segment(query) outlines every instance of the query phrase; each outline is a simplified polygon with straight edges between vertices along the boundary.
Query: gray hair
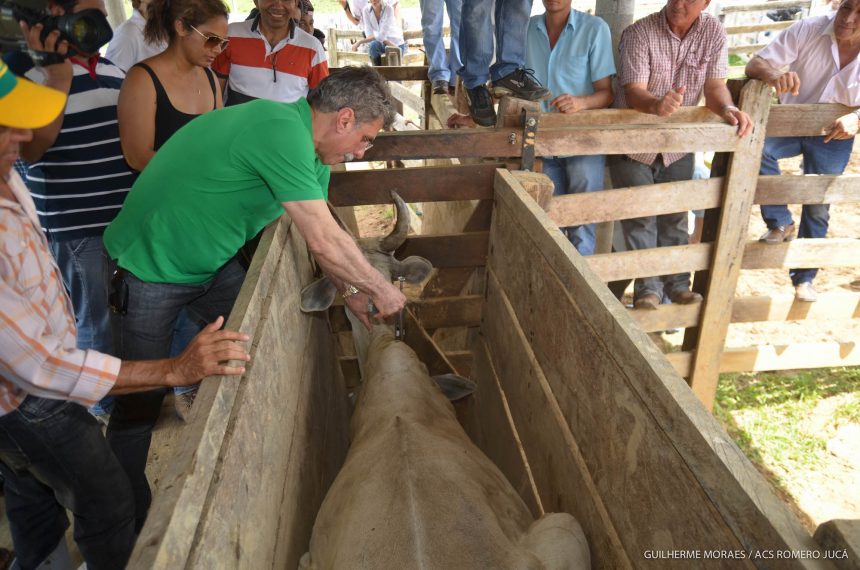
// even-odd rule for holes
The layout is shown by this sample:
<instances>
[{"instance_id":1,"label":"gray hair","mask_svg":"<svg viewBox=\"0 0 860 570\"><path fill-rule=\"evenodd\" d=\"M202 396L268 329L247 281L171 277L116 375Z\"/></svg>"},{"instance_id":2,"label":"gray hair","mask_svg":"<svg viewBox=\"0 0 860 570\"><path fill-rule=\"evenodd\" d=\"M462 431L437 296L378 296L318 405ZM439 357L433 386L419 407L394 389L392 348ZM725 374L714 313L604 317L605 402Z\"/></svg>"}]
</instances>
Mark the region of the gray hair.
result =
<instances>
[{"instance_id":1,"label":"gray hair","mask_svg":"<svg viewBox=\"0 0 860 570\"><path fill-rule=\"evenodd\" d=\"M353 110L358 124L363 124L383 118L383 128L388 129L395 119L395 112L391 94L386 81L379 73L369 66L347 66L336 71L321 81L307 96L308 103L315 109L325 113L336 112L344 108L349 108Z\"/></svg>"}]
</instances>

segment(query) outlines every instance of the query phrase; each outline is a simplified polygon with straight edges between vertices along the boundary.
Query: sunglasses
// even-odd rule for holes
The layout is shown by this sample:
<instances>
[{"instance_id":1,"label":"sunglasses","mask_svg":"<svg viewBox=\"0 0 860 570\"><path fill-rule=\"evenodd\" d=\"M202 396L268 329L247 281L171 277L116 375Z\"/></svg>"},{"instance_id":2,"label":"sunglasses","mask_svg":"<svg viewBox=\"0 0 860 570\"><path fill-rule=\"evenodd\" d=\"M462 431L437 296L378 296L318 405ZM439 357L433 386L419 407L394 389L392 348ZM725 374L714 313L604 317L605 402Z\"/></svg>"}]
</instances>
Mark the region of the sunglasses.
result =
<instances>
[{"instance_id":1,"label":"sunglasses","mask_svg":"<svg viewBox=\"0 0 860 570\"><path fill-rule=\"evenodd\" d=\"M192 25L188 26L197 33L204 38L204 43L205 47L209 48L213 48L218 47L222 50L224 50L230 41L214 34L206 34L202 32Z\"/></svg>"}]
</instances>

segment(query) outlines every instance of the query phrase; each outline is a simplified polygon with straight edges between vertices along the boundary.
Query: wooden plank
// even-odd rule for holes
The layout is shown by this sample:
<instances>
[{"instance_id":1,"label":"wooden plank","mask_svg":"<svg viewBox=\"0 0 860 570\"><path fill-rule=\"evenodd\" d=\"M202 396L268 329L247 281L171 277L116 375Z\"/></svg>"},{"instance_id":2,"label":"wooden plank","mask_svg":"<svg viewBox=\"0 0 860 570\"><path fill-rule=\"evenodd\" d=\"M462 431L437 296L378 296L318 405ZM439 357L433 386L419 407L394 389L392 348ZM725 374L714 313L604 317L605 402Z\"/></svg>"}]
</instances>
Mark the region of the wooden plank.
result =
<instances>
[{"instance_id":1,"label":"wooden plank","mask_svg":"<svg viewBox=\"0 0 860 570\"><path fill-rule=\"evenodd\" d=\"M523 499L535 518L542 516L544 512L526 456L521 439L514 424L507 398L502 390L489 356L485 342L481 339L477 344L474 380L478 387L467 403L472 413L466 415L467 420L465 428L469 436L498 467Z\"/></svg>"},{"instance_id":2,"label":"wooden plank","mask_svg":"<svg viewBox=\"0 0 860 570\"><path fill-rule=\"evenodd\" d=\"M470 295L454 297L437 297L419 300L411 303L409 305L420 325L426 329L433 329L446 327L469 326L476 326L480 324L481 316L481 306L483 299L481 295Z\"/></svg>"},{"instance_id":3,"label":"wooden plank","mask_svg":"<svg viewBox=\"0 0 860 570\"><path fill-rule=\"evenodd\" d=\"M791 26L797 21L791 21L773 22L749 25L729 26L725 28L727 35L731 35L749 33L757 33L767 31L773 31L782 30Z\"/></svg>"},{"instance_id":4,"label":"wooden plank","mask_svg":"<svg viewBox=\"0 0 860 570\"><path fill-rule=\"evenodd\" d=\"M690 245L668 247L594 255L586 258L592 270L602 281L607 282L640 277L678 273L684 271L694 271L707 268L710 260L713 244L702 243Z\"/></svg>"},{"instance_id":5,"label":"wooden plank","mask_svg":"<svg viewBox=\"0 0 860 570\"><path fill-rule=\"evenodd\" d=\"M397 82L390 82L389 87L393 96L405 106L418 113L422 112L424 107L424 101L421 95L414 93L408 88Z\"/></svg>"},{"instance_id":6,"label":"wooden plank","mask_svg":"<svg viewBox=\"0 0 860 570\"><path fill-rule=\"evenodd\" d=\"M373 68L388 81L426 81L428 77L428 73L429 67L425 66L400 66L398 67L387 66ZM334 73L339 68L330 68L330 72ZM361 38L362 34L357 31L357 38Z\"/></svg>"},{"instance_id":7,"label":"wooden plank","mask_svg":"<svg viewBox=\"0 0 860 570\"><path fill-rule=\"evenodd\" d=\"M823 321L835 321L856 318L860 318L860 293L852 292L826 292L819 295L818 301L812 303L797 301L793 295L782 295L766 297L741 297L735 299L732 312L732 323L739 323L769 321L798 321L802 320Z\"/></svg>"},{"instance_id":8,"label":"wooden plank","mask_svg":"<svg viewBox=\"0 0 860 570\"><path fill-rule=\"evenodd\" d=\"M465 267L461 268L456 268L436 269L422 291L422 298L430 298L444 296L453 296L461 293L474 272L475 268L471 267Z\"/></svg>"},{"instance_id":9,"label":"wooden plank","mask_svg":"<svg viewBox=\"0 0 860 570\"><path fill-rule=\"evenodd\" d=\"M778 0L762 3L750 3L748 4L740 3L732 5L724 5L721 10L723 14L744 12L769 11L787 8L792 8L799 7L809 11L811 4L811 0Z\"/></svg>"},{"instance_id":10,"label":"wooden plank","mask_svg":"<svg viewBox=\"0 0 860 570\"><path fill-rule=\"evenodd\" d=\"M433 339L419 323L408 306L403 312L405 332L404 340L415 352L419 360L424 363L431 376L451 373L458 374L459 372L448 359Z\"/></svg>"},{"instance_id":11,"label":"wooden plank","mask_svg":"<svg viewBox=\"0 0 860 570\"><path fill-rule=\"evenodd\" d=\"M860 346L855 342L822 342L820 343L797 343L789 345L767 345L744 348L729 348L722 352L719 372L750 372L856 366L860 365ZM693 354L689 352L667 353L667 358L679 374L683 376L690 373Z\"/></svg>"},{"instance_id":12,"label":"wooden plank","mask_svg":"<svg viewBox=\"0 0 860 570\"><path fill-rule=\"evenodd\" d=\"M757 549L817 549L816 545L797 520L709 412L700 403L646 335L635 326L621 305L615 300L545 214L528 200L511 175L499 170L496 186L497 196L489 264L506 295L576 441L630 559L642 566L643 551L656 548L733 549L735 541L746 551ZM830 567L821 560L786 560L785 567ZM753 565L749 560L714 561L714 567L734 568ZM689 561L659 560L657 568L689 568ZM535 473L548 459L528 458ZM495 313L488 308L485 319ZM557 474L569 479L570 473Z\"/></svg>"},{"instance_id":13,"label":"wooden plank","mask_svg":"<svg viewBox=\"0 0 860 570\"><path fill-rule=\"evenodd\" d=\"M366 53L347 51L339 51L336 52L337 60L339 64L354 65L371 65L371 61L369 55Z\"/></svg>"},{"instance_id":14,"label":"wooden plank","mask_svg":"<svg viewBox=\"0 0 860 570\"><path fill-rule=\"evenodd\" d=\"M729 55L734 54L753 54L757 53L769 44L747 44L731 46L727 48Z\"/></svg>"},{"instance_id":15,"label":"wooden plank","mask_svg":"<svg viewBox=\"0 0 860 570\"><path fill-rule=\"evenodd\" d=\"M456 108L448 94L432 94L431 90L431 107L442 128L447 128L447 122L451 115L455 114L457 112Z\"/></svg>"},{"instance_id":16,"label":"wooden plank","mask_svg":"<svg viewBox=\"0 0 860 570\"><path fill-rule=\"evenodd\" d=\"M837 104L797 104L793 105L773 105L767 124L767 136L775 137L784 136L821 136L826 128L837 118L851 112L852 108Z\"/></svg>"},{"instance_id":17,"label":"wooden plank","mask_svg":"<svg viewBox=\"0 0 860 570\"><path fill-rule=\"evenodd\" d=\"M746 269L790 268L809 267L835 267L846 266L851 267L860 265L860 240L852 238L818 238L816 239L799 239L779 244L768 244L756 241L746 243L744 250L741 268Z\"/></svg>"},{"instance_id":18,"label":"wooden plank","mask_svg":"<svg viewBox=\"0 0 860 570\"><path fill-rule=\"evenodd\" d=\"M615 154L622 153L656 152L733 151L740 144L733 127L722 123L701 123L697 124L607 125L599 128L589 127L541 129L536 139L535 147L537 156ZM521 156L520 132L507 129L474 129L382 133L376 137L374 147L366 153L365 159L371 161L399 160L425 158L502 157Z\"/></svg>"},{"instance_id":19,"label":"wooden plank","mask_svg":"<svg viewBox=\"0 0 860 570\"><path fill-rule=\"evenodd\" d=\"M831 204L860 202L860 175L851 174L841 175L800 175L760 176L756 190L755 203L760 205L767 204Z\"/></svg>"},{"instance_id":20,"label":"wooden plank","mask_svg":"<svg viewBox=\"0 0 860 570\"><path fill-rule=\"evenodd\" d=\"M488 368L507 401L514 427L519 435L541 504L547 512L568 512L575 516L585 532L591 551L592 566L596 568L634 568L633 560L638 560L625 551L623 530L617 527L583 455L577 435L573 433L548 381L530 348L529 343L496 276L488 270L487 314L482 333L486 339L481 346L488 351L489 361L476 363Z\"/></svg>"},{"instance_id":21,"label":"wooden plank","mask_svg":"<svg viewBox=\"0 0 860 570\"><path fill-rule=\"evenodd\" d=\"M458 351L446 351L445 356L455 369L457 369L462 376L470 378L472 374L474 356L472 350L462 350Z\"/></svg>"},{"instance_id":22,"label":"wooden plank","mask_svg":"<svg viewBox=\"0 0 860 570\"><path fill-rule=\"evenodd\" d=\"M488 238L488 231L443 235L409 236L401 247L396 250L395 255L399 260L412 255L416 255L427 258L435 268L464 267L475 267L484 266L486 262Z\"/></svg>"},{"instance_id":23,"label":"wooden plank","mask_svg":"<svg viewBox=\"0 0 860 570\"><path fill-rule=\"evenodd\" d=\"M525 190L545 212L549 209L553 200L554 184L548 176L542 173L519 170L515 170L510 173L515 177Z\"/></svg>"},{"instance_id":24,"label":"wooden plank","mask_svg":"<svg viewBox=\"0 0 860 570\"><path fill-rule=\"evenodd\" d=\"M702 322L708 325L699 328L693 366L690 380L693 391L710 410L713 405L718 379L721 354L730 322L731 308L740 271L739 256L747 254L744 246L755 192L765 135L762 126L766 124L770 107L771 88L761 81L750 81L742 90L739 107L748 113L754 126L753 132L741 141L741 145L731 159L725 179L725 187L716 243L713 250L713 261L709 264L710 275L702 311Z\"/></svg>"},{"instance_id":25,"label":"wooden plank","mask_svg":"<svg viewBox=\"0 0 860 570\"><path fill-rule=\"evenodd\" d=\"M848 292L822 293L816 303L807 303L796 300L793 294L768 297L755 296L735 298L732 309L731 323L741 323L771 321L830 321L860 318L860 293ZM701 304L683 305L668 304L659 306L656 311L629 310L630 316L644 332L653 332L698 326L701 310Z\"/></svg>"},{"instance_id":26,"label":"wooden plank","mask_svg":"<svg viewBox=\"0 0 860 570\"><path fill-rule=\"evenodd\" d=\"M554 197L550 206L549 215L560 227L626 219L692 210L713 208L719 206L723 181L722 177L708 179L672 182L645 186L607 190L600 192L564 195Z\"/></svg>"},{"instance_id":27,"label":"wooden plank","mask_svg":"<svg viewBox=\"0 0 860 570\"><path fill-rule=\"evenodd\" d=\"M391 204L389 191L394 190L408 203L442 201L452 201L480 199L492 199L492 185L495 169L501 166L500 162L450 166L434 166L377 170L350 171L341 173L332 172L329 188L329 199L334 206L350 206L372 204Z\"/></svg>"}]
</instances>

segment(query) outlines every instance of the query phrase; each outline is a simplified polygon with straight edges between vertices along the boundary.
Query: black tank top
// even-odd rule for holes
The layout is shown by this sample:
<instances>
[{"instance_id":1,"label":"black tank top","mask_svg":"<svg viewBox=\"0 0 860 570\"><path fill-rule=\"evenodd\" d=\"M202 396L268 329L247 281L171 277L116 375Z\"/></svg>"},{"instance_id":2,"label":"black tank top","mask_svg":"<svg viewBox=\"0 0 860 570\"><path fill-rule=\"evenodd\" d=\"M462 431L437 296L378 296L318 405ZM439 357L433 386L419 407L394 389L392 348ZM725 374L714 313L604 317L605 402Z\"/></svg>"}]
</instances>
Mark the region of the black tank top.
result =
<instances>
[{"instance_id":1,"label":"black tank top","mask_svg":"<svg viewBox=\"0 0 860 570\"><path fill-rule=\"evenodd\" d=\"M139 67L145 70L150 76L153 82L156 92L155 137L154 150L158 150L176 131L199 115L187 114L177 110L172 104L163 86L152 69L146 63L138 63L133 67ZM215 109L217 94L213 72L207 68L204 68L213 94L213 109Z\"/></svg>"}]
</instances>

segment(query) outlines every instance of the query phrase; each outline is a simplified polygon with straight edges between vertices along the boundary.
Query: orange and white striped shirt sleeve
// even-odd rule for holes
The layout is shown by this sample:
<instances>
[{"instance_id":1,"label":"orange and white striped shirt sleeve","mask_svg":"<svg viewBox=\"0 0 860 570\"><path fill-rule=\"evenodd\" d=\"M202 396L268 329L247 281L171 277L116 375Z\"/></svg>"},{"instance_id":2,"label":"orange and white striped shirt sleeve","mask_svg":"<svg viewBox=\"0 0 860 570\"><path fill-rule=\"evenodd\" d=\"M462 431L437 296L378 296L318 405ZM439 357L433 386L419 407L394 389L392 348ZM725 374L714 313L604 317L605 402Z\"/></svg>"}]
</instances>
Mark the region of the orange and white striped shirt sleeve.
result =
<instances>
[{"instance_id":1,"label":"orange and white striped shirt sleeve","mask_svg":"<svg viewBox=\"0 0 860 570\"><path fill-rule=\"evenodd\" d=\"M71 400L89 406L101 399L114 385L120 369L120 359L91 350L81 350L76 347L76 331L71 304L37 218L32 200L20 177L13 171L8 182L18 202L0 198L0 415L15 410L28 394L47 398Z\"/></svg>"}]
</instances>

